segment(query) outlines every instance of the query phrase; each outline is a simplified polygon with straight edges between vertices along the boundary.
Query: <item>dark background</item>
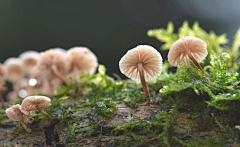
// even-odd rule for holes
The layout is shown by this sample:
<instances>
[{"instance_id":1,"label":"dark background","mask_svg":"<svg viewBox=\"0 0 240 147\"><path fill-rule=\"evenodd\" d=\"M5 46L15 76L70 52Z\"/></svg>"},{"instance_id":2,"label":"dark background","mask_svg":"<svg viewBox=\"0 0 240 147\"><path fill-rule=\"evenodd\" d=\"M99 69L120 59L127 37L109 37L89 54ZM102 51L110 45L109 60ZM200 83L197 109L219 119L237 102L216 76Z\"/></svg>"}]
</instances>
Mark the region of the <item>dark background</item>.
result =
<instances>
[{"instance_id":1,"label":"dark background","mask_svg":"<svg viewBox=\"0 0 240 147\"><path fill-rule=\"evenodd\" d=\"M214 30L219 35L226 32L230 41L230 45L234 35L240 24L239 13L240 15L240 1L208 0L170 0L166 1L154 0L141 1L125 0L89 0L85 1L79 0L70 0L66 1L60 0L1 0L0 3L0 62L3 63L8 57L16 57L24 51L29 50L43 51L55 47L60 47L66 49L75 46L85 46L92 50L97 56L100 64L104 64L107 68L107 74L116 73L123 77L118 68L118 63L121 57L130 49L140 44L147 44L152 46L159 50L161 43L155 39L147 36L147 31L151 29L164 27L165 29L168 22L173 21L175 28L175 32L181 26L184 20L188 20L191 26L195 20L199 21L201 27L207 31ZM161 52L165 60L167 52Z\"/></svg>"}]
</instances>

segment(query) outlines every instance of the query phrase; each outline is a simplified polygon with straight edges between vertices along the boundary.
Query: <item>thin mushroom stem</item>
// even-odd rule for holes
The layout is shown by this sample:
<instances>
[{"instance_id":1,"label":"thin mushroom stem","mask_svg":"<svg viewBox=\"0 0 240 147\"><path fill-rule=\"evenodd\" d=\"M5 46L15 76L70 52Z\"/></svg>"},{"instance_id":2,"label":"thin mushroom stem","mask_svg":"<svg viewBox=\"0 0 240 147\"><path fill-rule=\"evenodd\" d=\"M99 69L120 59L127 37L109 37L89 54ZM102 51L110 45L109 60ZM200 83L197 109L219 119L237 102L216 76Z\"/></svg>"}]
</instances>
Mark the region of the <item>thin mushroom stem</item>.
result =
<instances>
[{"instance_id":1,"label":"thin mushroom stem","mask_svg":"<svg viewBox=\"0 0 240 147\"><path fill-rule=\"evenodd\" d=\"M51 82L51 80L47 80L49 87L50 85L50 90L53 94L55 90L55 88L54 86Z\"/></svg>"},{"instance_id":2,"label":"thin mushroom stem","mask_svg":"<svg viewBox=\"0 0 240 147\"><path fill-rule=\"evenodd\" d=\"M138 69L140 76L141 81L145 95L146 96L147 104L148 106L150 103L150 97L147 85L145 79L144 75L143 64L142 63L138 63Z\"/></svg>"},{"instance_id":3,"label":"thin mushroom stem","mask_svg":"<svg viewBox=\"0 0 240 147\"><path fill-rule=\"evenodd\" d=\"M17 81L13 81L12 84L13 91L17 92Z\"/></svg>"},{"instance_id":4,"label":"thin mushroom stem","mask_svg":"<svg viewBox=\"0 0 240 147\"><path fill-rule=\"evenodd\" d=\"M36 104L35 104L38 111L50 119L51 119L51 116L44 111Z\"/></svg>"},{"instance_id":5,"label":"thin mushroom stem","mask_svg":"<svg viewBox=\"0 0 240 147\"><path fill-rule=\"evenodd\" d=\"M41 93L50 93L53 92L53 85L51 84L51 82L48 81L48 80L45 80L43 81L41 86L38 86L38 89L41 89L41 91L45 91ZM43 89L43 90L42 89Z\"/></svg>"},{"instance_id":6,"label":"thin mushroom stem","mask_svg":"<svg viewBox=\"0 0 240 147\"><path fill-rule=\"evenodd\" d=\"M3 98L1 92L0 93L0 99L2 108L4 108L5 107Z\"/></svg>"},{"instance_id":7,"label":"thin mushroom stem","mask_svg":"<svg viewBox=\"0 0 240 147\"><path fill-rule=\"evenodd\" d=\"M21 123L25 130L30 133L31 131L32 130L28 128L25 123L23 119L23 115L21 115L20 118Z\"/></svg>"},{"instance_id":8,"label":"thin mushroom stem","mask_svg":"<svg viewBox=\"0 0 240 147\"><path fill-rule=\"evenodd\" d=\"M190 52L188 55L189 57L198 68L198 70L199 68L202 72L204 76L204 72L202 68L192 55Z\"/></svg>"},{"instance_id":9,"label":"thin mushroom stem","mask_svg":"<svg viewBox=\"0 0 240 147\"><path fill-rule=\"evenodd\" d=\"M56 66L54 64L52 67L53 73L67 85L69 86L69 84L67 82L66 78L58 71Z\"/></svg>"}]
</instances>

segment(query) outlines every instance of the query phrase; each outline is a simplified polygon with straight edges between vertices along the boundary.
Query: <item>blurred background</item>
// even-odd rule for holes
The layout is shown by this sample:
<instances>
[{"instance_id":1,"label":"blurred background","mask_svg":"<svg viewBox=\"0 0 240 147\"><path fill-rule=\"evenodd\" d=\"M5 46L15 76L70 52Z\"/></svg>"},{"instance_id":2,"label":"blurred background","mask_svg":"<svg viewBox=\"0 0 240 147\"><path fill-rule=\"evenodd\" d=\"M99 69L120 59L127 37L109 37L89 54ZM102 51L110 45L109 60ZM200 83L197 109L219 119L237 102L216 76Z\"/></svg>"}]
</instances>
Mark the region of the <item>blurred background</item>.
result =
<instances>
[{"instance_id":1,"label":"blurred background","mask_svg":"<svg viewBox=\"0 0 240 147\"><path fill-rule=\"evenodd\" d=\"M207 31L214 30L217 35L227 33L231 45L236 30L240 27L240 21L239 17L240 11L240 1L198 0L173 0L163 1L157 0L139 1L121 0L117 1L105 0L86 1L80 0L63 1L55 0L48 1L44 0L27 0L23 1L9 0L0 0L0 51L0 62L3 63L8 57L16 57L24 51L29 50L44 51L50 48L59 47L66 49L76 46L86 46L95 53L98 58L99 63L105 65L107 69L107 74L111 76L115 73L125 78L120 72L118 65L119 60L128 50L133 48L140 44L147 44L152 46L159 50L161 43L156 39L147 36L147 30L157 28L166 28L168 22L172 21L175 27L175 33L185 20L188 20L191 27L194 21L198 21L201 27ZM167 52L161 52L162 56L166 61Z\"/></svg>"}]
</instances>

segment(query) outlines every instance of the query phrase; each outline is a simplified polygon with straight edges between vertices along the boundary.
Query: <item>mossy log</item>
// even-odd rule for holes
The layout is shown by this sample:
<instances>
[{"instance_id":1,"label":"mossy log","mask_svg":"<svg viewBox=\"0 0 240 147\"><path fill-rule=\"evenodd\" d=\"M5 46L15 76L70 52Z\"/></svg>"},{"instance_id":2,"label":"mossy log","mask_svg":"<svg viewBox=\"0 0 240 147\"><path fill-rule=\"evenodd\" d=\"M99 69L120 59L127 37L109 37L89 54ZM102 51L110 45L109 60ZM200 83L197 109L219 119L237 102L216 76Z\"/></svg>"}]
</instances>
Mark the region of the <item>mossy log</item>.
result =
<instances>
[{"instance_id":1,"label":"mossy log","mask_svg":"<svg viewBox=\"0 0 240 147\"><path fill-rule=\"evenodd\" d=\"M35 121L27 126L33 131L30 133L26 132L20 124L13 122L6 117L0 121L0 147L9 146L132 146L131 143L133 141L134 137L125 134L128 132L138 132L144 129L145 125L137 125L131 128L126 128L116 133L114 130L117 126L122 126L126 125L129 114L131 113L132 118L132 122L143 121L150 122L153 116L158 112L166 109L167 104L145 106L141 105L136 109L127 106L124 102L120 101L116 102L118 109L111 108L114 113L114 118L109 118L101 116L93 116L93 111L89 108L83 108L71 111L71 116L63 121L60 119L53 117L49 119L46 117ZM185 146L180 144L175 140L171 139L174 136L184 135L183 140L193 139L202 142L206 141L207 138L213 138L217 140L221 140L221 136L225 134L224 130L217 125L209 113L209 109L204 110L200 117L192 118L194 113L186 109L174 108L175 114L171 116L171 120L161 119L157 120L160 122L170 121L167 133L168 141L171 146ZM146 140L135 145L138 146L149 146L153 147L158 146L169 146L160 141L152 140ZM64 108L73 107L72 100L66 100L61 107ZM155 132L154 127L150 130L141 134L142 138L147 137L152 133ZM224 140L224 146L233 146L232 140ZM191 103L186 103L184 105L190 107ZM191 135L185 135L187 132L191 132ZM221 121L226 121L223 117ZM73 124L76 124L73 130Z\"/></svg>"}]
</instances>

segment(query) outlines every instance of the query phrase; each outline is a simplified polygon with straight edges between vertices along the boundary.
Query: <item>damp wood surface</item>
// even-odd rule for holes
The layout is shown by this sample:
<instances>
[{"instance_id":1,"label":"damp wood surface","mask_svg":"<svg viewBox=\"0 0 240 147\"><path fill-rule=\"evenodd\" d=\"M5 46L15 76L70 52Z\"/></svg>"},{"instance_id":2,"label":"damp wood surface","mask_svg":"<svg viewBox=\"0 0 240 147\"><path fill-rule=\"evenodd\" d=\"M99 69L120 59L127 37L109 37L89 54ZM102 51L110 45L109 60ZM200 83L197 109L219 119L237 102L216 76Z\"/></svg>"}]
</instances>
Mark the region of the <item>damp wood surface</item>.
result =
<instances>
[{"instance_id":1,"label":"damp wood surface","mask_svg":"<svg viewBox=\"0 0 240 147\"><path fill-rule=\"evenodd\" d=\"M164 104L160 105L155 105L145 106L139 105L139 108L134 109L125 105L124 102L116 101L118 109L113 109L114 114L114 118L98 117L97 119L106 121L101 127L93 128L96 130L92 130L91 124L92 120L89 119L89 115L91 112L89 108L82 108L71 112L72 114L71 118L69 118L67 123L66 121L62 122L55 118L49 119L45 117L28 125L28 127L33 130L31 133L27 133L22 127L17 126L18 130L14 129L16 126L16 123L12 121L7 118L2 119L0 122L0 143L1 147L16 146L50 146L48 147L58 146L116 146L112 143L116 140L124 140L128 142L132 142L133 138L128 136L124 138L124 130L120 131L116 135L113 130L118 126L124 126L129 113L133 116L133 121L138 121L142 120L148 122L151 120L154 115L165 109ZM186 136L186 140L190 138L195 139L201 141L205 141L207 137L212 137L220 140L220 136L224 134L225 132L215 124L214 120L209 120L207 127L204 127L205 123L201 124L197 123L202 118L192 119L192 112L188 112L185 110L181 110L176 112L171 123L170 127L168 131L168 135L171 136L185 134L188 132L193 132L190 136ZM68 126L75 123L78 123L74 132L76 134L83 134L76 138L71 138L68 142L64 144L64 142L67 137L72 135L72 133ZM147 146L151 147L160 146L159 142L149 141L144 143L137 146ZM66 108L71 107L75 100L69 100L63 101L62 107ZM128 128L127 131L130 130L133 132L138 132L145 127L140 125L133 128ZM144 138L148 136L151 132L156 130L150 130L145 134L140 135ZM173 140L169 142L174 146L174 144L177 146L184 146L178 144ZM227 146L234 146L229 139L229 143L224 144ZM163 122L165 121L160 119L158 120ZM78 117L82 117L79 121ZM84 134L90 134L85 136Z\"/></svg>"}]
</instances>

